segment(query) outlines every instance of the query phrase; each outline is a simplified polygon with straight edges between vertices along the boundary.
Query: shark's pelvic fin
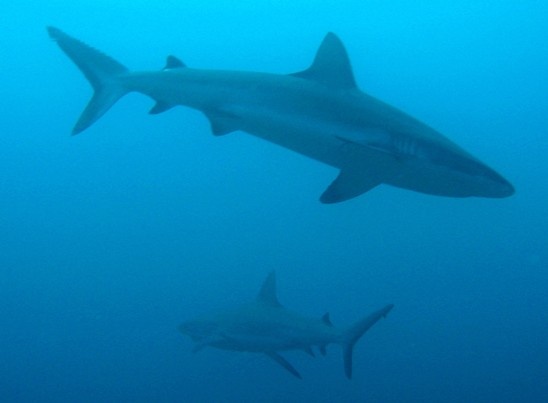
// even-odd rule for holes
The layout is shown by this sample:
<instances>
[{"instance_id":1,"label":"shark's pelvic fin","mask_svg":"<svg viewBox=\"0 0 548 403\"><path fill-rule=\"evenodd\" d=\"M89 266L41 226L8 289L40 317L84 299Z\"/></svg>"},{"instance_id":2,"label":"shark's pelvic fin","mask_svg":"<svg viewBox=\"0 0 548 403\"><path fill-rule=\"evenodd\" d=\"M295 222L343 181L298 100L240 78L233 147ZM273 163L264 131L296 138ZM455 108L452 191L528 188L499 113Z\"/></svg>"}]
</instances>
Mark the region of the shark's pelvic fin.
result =
<instances>
[{"instance_id":1,"label":"shark's pelvic fin","mask_svg":"<svg viewBox=\"0 0 548 403\"><path fill-rule=\"evenodd\" d=\"M269 352L264 354L271 358L280 365L288 371L293 375L299 379L303 379L299 373L287 360L277 353L275 352Z\"/></svg>"},{"instance_id":2,"label":"shark's pelvic fin","mask_svg":"<svg viewBox=\"0 0 548 403\"><path fill-rule=\"evenodd\" d=\"M53 27L48 27L47 29L50 36L77 66L89 81L95 91L93 96L73 129L73 135L80 133L100 118L114 103L128 92L121 84L119 77L128 73L128 69L110 57L76 39Z\"/></svg>"},{"instance_id":3,"label":"shark's pelvic fin","mask_svg":"<svg viewBox=\"0 0 548 403\"><path fill-rule=\"evenodd\" d=\"M372 189L382 183L382 179L372 174L367 175L361 172L355 172L350 169L342 169L337 177L324 192L320 197L320 201L323 203L329 204L341 202L358 196Z\"/></svg>"},{"instance_id":4,"label":"shark's pelvic fin","mask_svg":"<svg viewBox=\"0 0 548 403\"><path fill-rule=\"evenodd\" d=\"M239 125L240 123L236 116L229 114L231 113L216 111L209 111L205 113L210 122L212 133L216 136L221 136L240 129Z\"/></svg>"},{"instance_id":5,"label":"shark's pelvic fin","mask_svg":"<svg viewBox=\"0 0 548 403\"><path fill-rule=\"evenodd\" d=\"M263 303L276 307L280 307L281 305L278 300L277 296L276 285L276 278L275 271L271 271L265 280L257 297L257 301Z\"/></svg>"},{"instance_id":6,"label":"shark's pelvic fin","mask_svg":"<svg viewBox=\"0 0 548 403\"><path fill-rule=\"evenodd\" d=\"M311 66L305 70L291 75L320 82L326 85L337 88L352 89L357 87L352 70L348 55L341 41L335 34L330 32L326 35L317 52L314 60Z\"/></svg>"}]
</instances>

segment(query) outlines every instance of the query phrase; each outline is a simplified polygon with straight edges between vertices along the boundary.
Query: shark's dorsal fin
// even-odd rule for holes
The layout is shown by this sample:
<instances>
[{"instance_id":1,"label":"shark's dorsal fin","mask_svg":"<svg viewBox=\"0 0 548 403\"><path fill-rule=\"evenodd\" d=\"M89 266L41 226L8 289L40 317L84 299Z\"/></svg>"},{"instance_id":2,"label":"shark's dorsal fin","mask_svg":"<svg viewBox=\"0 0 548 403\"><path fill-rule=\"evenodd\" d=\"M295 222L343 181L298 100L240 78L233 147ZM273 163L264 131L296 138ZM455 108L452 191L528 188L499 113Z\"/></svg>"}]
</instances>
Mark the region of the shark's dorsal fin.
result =
<instances>
[{"instance_id":1,"label":"shark's dorsal fin","mask_svg":"<svg viewBox=\"0 0 548 403\"><path fill-rule=\"evenodd\" d=\"M357 88L347 52L339 38L333 33L329 32L325 37L318 50L311 66L305 70L291 75L311 80L317 81L329 86L348 89Z\"/></svg>"},{"instance_id":2,"label":"shark's dorsal fin","mask_svg":"<svg viewBox=\"0 0 548 403\"><path fill-rule=\"evenodd\" d=\"M266 304L277 307L281 306L277 298L276 285L276 280L275 271L271 271L265 280L257 297L257 301Z\"/></svg>"},{"instance_id":3,"label":"shark's dorsal fin","mask_svg":"<svg viewBox=\"0 0 548 403\"><path fill-rule=\"evenodd\" d=\"M186 66L181 60L176 57L172 55L169 55L166 60L166 64L164 68L164 70L174 69L179 68L185 68Z\"/></svg>"},{"instance_id":4,"label":"shark's dorsal fin","mask_svg":"<svg viewBox=\"0 0 548 403\"><path fill-rule=\"evenodd\" d=\"M322 319L323 323L330 327L333 327L333 325L330 319L330 317L329 313L325 313L322 317Z\"/></svg>"}]
</instances>

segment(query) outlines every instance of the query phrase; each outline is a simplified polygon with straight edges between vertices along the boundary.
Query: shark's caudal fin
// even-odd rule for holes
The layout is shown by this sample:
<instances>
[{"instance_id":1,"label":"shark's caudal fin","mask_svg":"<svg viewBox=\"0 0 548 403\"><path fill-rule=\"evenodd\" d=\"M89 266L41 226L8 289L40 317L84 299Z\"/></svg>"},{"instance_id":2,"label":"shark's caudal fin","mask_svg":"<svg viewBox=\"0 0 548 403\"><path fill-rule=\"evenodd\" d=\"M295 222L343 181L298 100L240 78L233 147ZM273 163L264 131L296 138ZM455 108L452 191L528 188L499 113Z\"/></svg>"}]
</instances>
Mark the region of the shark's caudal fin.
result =
<instances>
[{"instance_id":1,"label":"shark's caudal fin","mask_svg":"<svg viewBox=\"0 0 548 403\"><path fill-rule=\"evenodd\" d=\"M379 320L387 315L394 305L390 304L371 314L353 325L342 334L341 341L343 349L344 367L347 378L351 379L352 375L352 358L353 348L356 343L370 327L371 327Z\"/></svg>"},{"instance_id":2,"label":"shark's caudal fin","mask_svg":"<svg viewBox=\"0 0 548 403\"><path fill-rule=\"evenodd\" d=\"M90 126L96 121L119 99L128 92L121 84L119 77L128 73L128 69L110 57L76 39L53 27L48 27L47 29L50 36L77 66L89 81L94 90L94 94L72 131L73 135L78 134Z\"/></svg>"}]
</instances>

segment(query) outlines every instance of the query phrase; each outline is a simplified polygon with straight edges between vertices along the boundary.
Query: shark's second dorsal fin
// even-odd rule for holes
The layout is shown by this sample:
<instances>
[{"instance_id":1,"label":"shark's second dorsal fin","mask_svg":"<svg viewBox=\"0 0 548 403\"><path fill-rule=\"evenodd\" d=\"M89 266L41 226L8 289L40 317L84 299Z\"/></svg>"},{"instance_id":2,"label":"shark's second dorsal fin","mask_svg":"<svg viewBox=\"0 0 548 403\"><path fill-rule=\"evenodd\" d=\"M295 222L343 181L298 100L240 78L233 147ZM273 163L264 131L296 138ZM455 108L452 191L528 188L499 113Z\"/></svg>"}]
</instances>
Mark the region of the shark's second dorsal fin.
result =
<instances>
[{"instance_id":1,"label":"shark's second dorsal fin","mask_svg":"<svg viewBox=\"0 0 548 403\"><path fill-rule=\"evenodd\" d=\"M333 33L329 32L325 37L318 50L311 66L305 70L291 75L311 80L317 81L329 86L348 89L357 88L348 55L340 39Z\"/></svg>"},{"instance_id":2,"label":"shark's second dorsal fin","mask_svg":"<svg viewBox=\"0 0 548 403\"><path fill-rule=\"evenodd\" d=\"M179 68L183 68L187 67L181 60L176 57L172 55L167 56L166 64L164 70L174 69Z\"/></svg>"},{"instance_id":3,"label":"shark's second dorsal fin","mask_svg":"<svg viewBox=\"0 0 548 403\"><path fill-rule=\"evenodd\" d=\"M269 274L263 284L259 293L257 297L257 301L263 303L273 306L278 307L282 305L279 302L277 297L276 286L276 279L275 272L273 271L269 273Z\"/></svg>"}]
</instances>

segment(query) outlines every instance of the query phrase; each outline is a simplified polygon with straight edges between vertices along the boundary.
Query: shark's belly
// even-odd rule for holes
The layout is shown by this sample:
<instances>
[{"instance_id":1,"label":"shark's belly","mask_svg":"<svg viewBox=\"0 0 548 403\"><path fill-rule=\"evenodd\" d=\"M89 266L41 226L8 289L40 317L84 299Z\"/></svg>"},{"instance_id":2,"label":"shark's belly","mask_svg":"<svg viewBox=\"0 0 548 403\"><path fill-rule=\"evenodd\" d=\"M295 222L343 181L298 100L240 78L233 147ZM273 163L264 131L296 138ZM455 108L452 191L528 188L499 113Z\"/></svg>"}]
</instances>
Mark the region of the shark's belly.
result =
<instances>
[{"instance_id":1,"label":"shark's belly","mask_svg":"<svg viewBox=\"0 0 548 403\"><path fill-rule=\"evenodd\" d=\"M401 163L401 168L385 182L388 184L397 187L411 190L422 193L440 196L455 197L467 197L479 195L488 187L488 183L484 183L481 177L476 177L468 175L456 170L452 170L444 166L427 161L410 159Z\"/></svg>"},{"instance_id":2,"label":"shark's belly","mask_svg":"<svg viewBox=\"0 0 548 403\"><path fill-rule=\"evenodd\" d=\"M319 118L315 116L300 115L289 112L281 113L266 109L255 108L251 111L247 108L231 107L231 113L237 114L241 122L241 130L298 153L336 168L341 168L348 164L350 160L356 162L364 159L364 152L349 151L348 143L341 135L342 131L348 130L343 124Z\"/></svg>"},{"instance_id":3,"label":"shark's belly","mask_svg":"<svg viewBox=\"0 0 548 403\"><path fill-rule=\"evenodd\" d=\"M315 332L307 329L285 328L282 326L267 326L263 327L255 322L252 327L246 325L244 329L233 328L228 331L215 343L213 343L215 347L229 350L253 352L278 351L297 350L306 349L312 346L320 346L328 344L334 341L334 336L323 332Z\"/></svg>"}]
</instances>

